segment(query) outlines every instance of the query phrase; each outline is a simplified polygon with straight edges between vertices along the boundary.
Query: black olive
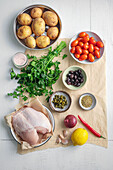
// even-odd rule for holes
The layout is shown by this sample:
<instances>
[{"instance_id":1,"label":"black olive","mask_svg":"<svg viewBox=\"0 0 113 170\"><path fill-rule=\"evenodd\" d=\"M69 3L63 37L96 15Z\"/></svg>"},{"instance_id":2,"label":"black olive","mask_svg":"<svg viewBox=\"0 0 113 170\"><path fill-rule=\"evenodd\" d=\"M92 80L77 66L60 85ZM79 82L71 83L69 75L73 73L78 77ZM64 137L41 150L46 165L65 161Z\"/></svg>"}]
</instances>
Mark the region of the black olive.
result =
<instances>
[{"instance_id":1,"label":"black olive","mask_svg":"<svg viewBox=\"0 0 113 170\"><path fill-rule=\"evenodd\" d=\"M82 84L79 83L77 83L77 87L78 87Z\"/></svg>"},{"instance_id":2,"label":"black olive","mask_svg":"<svg viewBox=\"0 0 113 170\"><path fill-rule=\"evenodd\" d=\"M75 72L72 70L68 72L71 74L73 74Z\"/></svg>"},{"instance_id":3,"label":"black olive","mask_svg":"<svg viewBox=\"0 0 113 170\"><path fill-rule=\"evenodd\" d=\"M71 79L72 86L73 85L75 84L75 80L73 79Z\"/></svg>"},{"instance_id":4,"label":"black olive","mask_svg":"<svg viewBox=\"0 0 113 170\"><path fill-rule=\"evenodd\" d=\"M77 79L74 81L77 83L79 83L79 80Z\"/></svg>"},{"instance_id":5,"label":"black olive","mask_svg":"<svg viewBox=\"0 0 113 170\"><path fill-rule=\"evenodd\" d=\"M72 85L71 84L70 80L69 82L67 82L68 85Z\"/></svg>"},{"instance_id":6,"label":"black olive","mask_svg":"<svg viewBox=\"0 0 113 170\"><path fill-rule=\"evenodd\" d=\"M68 72L67 77L70 77L72 75L69 73Z\"/></svg>"},{"instance_id":7,"label":"black olive","mask_svg":"<svg viewBox=\"0 0 113 170\"><path fill-rule=\"evenodd\" d=\"M79 76L82 78L83 78L83 76L80 72Z\"/></svg>"},{"instance_id":8,"label":"black olive","mask_svg":"<svg viewBox=\"0 0 113 170\"><path fill-rule=\"evenodd\" d=\"M84 81L83 77L80 82L83 83Z\"/></svg>"},{"instance_id":9,"label":"black olive","mask_svg":"<svg viewBox=\"0 0 113 170\"><path fill-rule=\"evenodd\" d=\"M70 78L73 79L74 78L74 74L71 74Z\"/></svg>"},{"instance_id":10,"label":"black olive","mask_svg":"<svg viewBox=\"0 0 113 170\"><path fill-rule=\"evenodd\" d=\"M77 86L77 83L75 81L74 86Z\"/></svg>"},{"instance_id":11,"label":"black olive","mask_svg":"<svg viewBox=\"0 0 113 170\"><path fill-rule=\"evenodd\" d=\"M79 82L81 82L81 77L78 77Z\"/></svg>"},{"instance_id":12,"label":"black olive","mask_svg":"<svg viewBox=\"0 0 113 170\"><path fill-rule=\"evenodd\" d=\"M78 73L82 73L82 70L78 69Z\"/></svg>"},{"instance_id":13,"label":"black olive","mask_svg":"<svg viewBox=\"0 0 113 170\"><path fill-rule=\"evenodd\" d=\"M67 81L71 81L71 80L68 76Z\"/></svg>"},{"instance_id":14,"label":"black olive","mask_svg":"<svg viewBox=\"0 0 113 170\"><path fill-rule=\"evenodd\" d=\"M77 75L79 75L78 71L75 71L75 75L79 76Z\"/></svg>"},{"instance_id":15,"label":"black olive","mask_svg":"<svg viewBox=\"0 0 113 170\"><path fill-rule=\"evenodd\" d=\"M74 76L75 80L77 79L77 75Z\"/></svg>"}]
</instances>

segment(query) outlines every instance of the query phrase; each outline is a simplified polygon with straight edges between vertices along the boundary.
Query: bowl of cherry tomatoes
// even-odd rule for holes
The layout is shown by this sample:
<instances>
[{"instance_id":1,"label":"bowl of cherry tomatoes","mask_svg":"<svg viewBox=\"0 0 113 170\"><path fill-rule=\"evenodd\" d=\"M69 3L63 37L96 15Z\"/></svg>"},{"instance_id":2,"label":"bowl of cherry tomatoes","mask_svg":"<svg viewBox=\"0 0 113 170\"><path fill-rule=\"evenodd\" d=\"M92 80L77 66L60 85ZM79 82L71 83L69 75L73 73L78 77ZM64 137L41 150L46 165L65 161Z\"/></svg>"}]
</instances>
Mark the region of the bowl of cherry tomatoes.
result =
<instances>
[{"instance_id":1,"label":"bowl of cherry tomatoes","mask_svg":"<svg viewBox=\"0 0 113 170\"><path fill-rule=\"evenodd\" d=\"M90 31L85 31L87 32L81 32L75 35L71 40L69 44L69 50L72 57L78 62L84 64L90 64L94 63L98 61L102 58L104 51L104 44L100 37L95 33Z\"/></svg>"}]
</instances>

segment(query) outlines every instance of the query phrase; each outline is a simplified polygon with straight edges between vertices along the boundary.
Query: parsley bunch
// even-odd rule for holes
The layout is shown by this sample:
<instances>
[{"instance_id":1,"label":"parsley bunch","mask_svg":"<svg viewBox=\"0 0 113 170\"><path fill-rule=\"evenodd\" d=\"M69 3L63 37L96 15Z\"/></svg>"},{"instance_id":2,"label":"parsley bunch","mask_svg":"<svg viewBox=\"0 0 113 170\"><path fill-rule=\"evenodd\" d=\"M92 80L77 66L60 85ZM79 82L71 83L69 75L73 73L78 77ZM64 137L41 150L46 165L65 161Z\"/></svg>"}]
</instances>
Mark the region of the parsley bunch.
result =
<instances>
[{"instance_id":1,"label":"parsley bunch","mask_svg":"<svg viewBox=\"0 0 113 170\"><path fill-rule=\"evenodd\" d=\"M63 71L59 70L59 66L60 62L57 61L53 62L53 58L58 56L62 50L66 47L66 44L63 40L57 47L57 48L52 51L52 50L51 46L48 53L46 56L42 56L39 60L35 57L37 56L31 56L27 55L28 59L32 59L32 61L26 66L27 67L22 69L20 74L16 74L12 68L10 73L11 77L11 79L13 79L17 80L18 85L19 84L13 93L8 93L9 96L13 96L13 98L18 98L19 96L23 98L24 102L25 101L29 98L25 95L25 92L29 93L29 97L41 96L41 95L45 94L47 102L49 100L49 96L53 93L52 90L53 90L52 85L55 84L59 77L61 72ZM65 55L63 58L64 58L67 56ZM53 67L51 66L54 66L54 69L52 69Z\"/></svg>"}]
</instances>

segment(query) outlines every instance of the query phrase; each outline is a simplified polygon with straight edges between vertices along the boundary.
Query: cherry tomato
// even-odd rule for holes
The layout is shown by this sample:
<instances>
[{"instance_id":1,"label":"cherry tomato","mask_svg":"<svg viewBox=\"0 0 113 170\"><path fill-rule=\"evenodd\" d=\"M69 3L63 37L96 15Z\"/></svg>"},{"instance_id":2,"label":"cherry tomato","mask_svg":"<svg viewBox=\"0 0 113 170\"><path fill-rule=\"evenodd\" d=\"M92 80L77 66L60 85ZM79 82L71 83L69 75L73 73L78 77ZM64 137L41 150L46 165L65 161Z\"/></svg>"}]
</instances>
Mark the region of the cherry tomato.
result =
<instances>
[{"instance_id":1,"label":"cherry tomato","mask_svg":"<svg viewBox=\"0 0 113 170\"><path fill-rule=\"evenodd\" d=\"M89 47L86 42L83 46L83 47L86 51Z\"/></svg>"},{"instance_id":2,"label":"cherry tomato","mask_svg":"<svg viewBox=\"0 0 113 170\"><path fill-rule=\"evenodd\" d=\"M86 37L90 37L89 36L86 32Z\"/></svg>"},{"instance_id":3,"label":"cherry tomato","mask_svg":"<svg viewBox=\"0 0 113 170\"><path fill-rule=\"evenodd\" d=\"M77 53L80 54L82 53L82 50L80 46L76 46L75 48Z\"/></svg>"},{"instance_id":4,"label":"cherry tomato","mask_svg":"<svg viewBox=\"0 0 113 170\"><path fill-rule=\"evenodd\" d=\"M94 50L93 52L90 53L95 56L94 54Z\"/></svg>"},{"instance_id":5,"label":"cherry tomato","mask_svg":"<svg viewBox=\"0 0 113 170\"><path fill-rule=\"evenodd\" d=\"M83 40L81 40L85 43L89 41L89 37L87 36L83 37Z\"/></svg>"},{"instance_id":6,"label":"cherry tomato","mask_svg":"<svg viewBox=\"0 0 113 170\"><path fill-rule=\"evenodd\" d=\"M71 44L71 47L75 47L78 43L78 40L74 40Z\"/></svg>"},{"instance_id":7,"label":"cherry tomato","mask_svg":"<svg viewBox=\"0 0 113 170\"><path fill-rule=\"evenodd\" d=\"M86 60L87 59L87 55L85 54L84 54L80 56L79 59L81 61Z\"/></svg>"},{"instance_id":8,"label":"cherry tomato","mask_svg":"<svg viewBox=\"0 0 113 170\"><path fill-rule=\"evenodd\" d=\"M89 39L89 43L95 45L96 43L95 39L92 37Z\"/></svg>"},{"instance_id":9,"label":"cherry tomato","mask_svg":"<svg viewBox=\"0 0 113 170\"><path fill-rule=\"evenodd\" d=\"M91 52L88 57L89 61L92 62L96 59L95 58L93 54L92 56Z\"/></svg>"},{"instance_id":10,"label":"cherry tomato","mask_svg":"<svg viewBox=\"0 0 113 170\"><path fill-rule=\"evenodd\" d=\"M94 47L93 44L90 44L89 47L89 52L93 52L94 51Z\"/></svg>"},{"instance_id":11,"label":"cherry tomato","mask_svg":"<svg viewBox=\"0 0 113 170\"><path fill-rule=\"evenodd\" d=\"M96 44L99 48L101 48L105 45L100 41L97 41Z\"/></svg>"},{"instance_id":12,"label":"cherry tomato","mask_svg":"<svg viewBox=\"0 0 113 170\"><path fill-rule=\"evenodd\" d=\"M79 37L82 38L86 36L86 32L81 32L80 34L79 32Z\"/></svg>"},{"instance_id":13,"label":"cherry tomato","mask_svg":"<svg viewBox=\"0 0 113 170\"><path fill-rule=\"evenodd\" d=\"M89 53L88 50L83 49L82 52L82 53L87 55Z\"/></svg>"},{"instance_id":14,"label":"cherry tomato","mask_svg":"<svg viewBox=\"0 0 113 170\"><path fill-rule=\"evenodd\" d=\"M97 50L95 50L94 55L98 58L100 58L100 52Z\"/></svg>"},{"instance_id":15,"label":"cherry tomato","mask_svg":"<svg viewBox=\"0 0 113 170\"><path fill-rule=\"evenodd\" d=\"M84 43L87 44L89 47L89 42Z\"/></svg>"},{"instance_id":16,"label":"cherry tomato","mask_svg":"<svg viewBox=\"0 0 113 170\"><path fill-rule=\"evenodd\" d=\"M100 51L100 48L96 46L95 45L94 50L96 50Z\"/></svg>"},{"instance_id":17,"label":"cherry tomato","mask_svg":"<svg viewBox=\"0 0 113 170\"><path fill-rule=\"evenodd\" d=\"M84 46L83 42L80 41L78 44L81 48Z\"/></svg>"},{"instance_id":18,"label":"cherry tomato","mask_svg":"<svg viewBox=\"0 0 113 170\"><path fill-rule=\"evenodd\" d=\"M81 55L76 53L73 55L77 58L81 57L79 56Z\"/></svg>"},{"instance_id":19,"label":"cherry tomato","mask_svg":"<svg viewBox=\"0 0 113 170\"><path fill-rule=\"evenodd\" d=\"M78 38L75 40L82 41L83 38Z\"/></svg>"},{"instance_id":20,"label":"cherry tomato","mask_svg":"<svg viewBox=\"0 0 113 170\"><path fill-rule=\"evenodd\" d=\"M70 51L70 52L74 54L75 52L75 47L72 47Z\"/></svg>"}]
</instances>

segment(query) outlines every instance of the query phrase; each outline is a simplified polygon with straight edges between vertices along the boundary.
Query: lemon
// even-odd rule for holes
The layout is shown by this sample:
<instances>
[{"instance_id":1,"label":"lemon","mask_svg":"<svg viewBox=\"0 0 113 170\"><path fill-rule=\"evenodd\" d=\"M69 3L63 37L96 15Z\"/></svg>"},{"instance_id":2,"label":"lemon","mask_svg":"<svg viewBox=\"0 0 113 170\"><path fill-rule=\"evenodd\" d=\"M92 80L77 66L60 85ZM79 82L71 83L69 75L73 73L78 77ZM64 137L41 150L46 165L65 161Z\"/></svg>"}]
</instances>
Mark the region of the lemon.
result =
<instances>
[{"instance_id":1,"label":"lemon","mask_svg":"<svg viewBox=\"0 0 113 170\"><path fill-rule=\"evenodd\" d=\"M74 146L78 145L82 145L85 144L88 138L88 133L85 129L81 128L76 129L73 133L72 132L71 139L72 141Z\"/></svg>"}]
</instances>

